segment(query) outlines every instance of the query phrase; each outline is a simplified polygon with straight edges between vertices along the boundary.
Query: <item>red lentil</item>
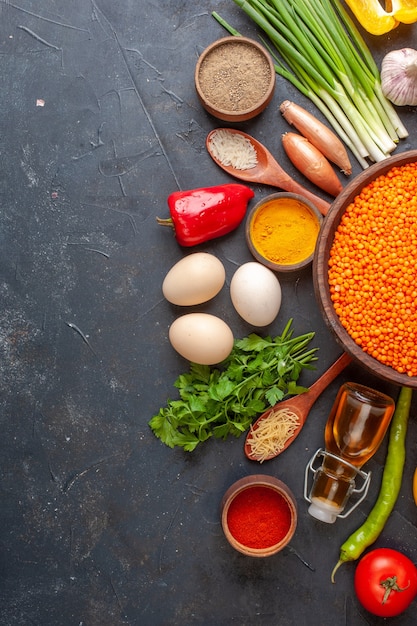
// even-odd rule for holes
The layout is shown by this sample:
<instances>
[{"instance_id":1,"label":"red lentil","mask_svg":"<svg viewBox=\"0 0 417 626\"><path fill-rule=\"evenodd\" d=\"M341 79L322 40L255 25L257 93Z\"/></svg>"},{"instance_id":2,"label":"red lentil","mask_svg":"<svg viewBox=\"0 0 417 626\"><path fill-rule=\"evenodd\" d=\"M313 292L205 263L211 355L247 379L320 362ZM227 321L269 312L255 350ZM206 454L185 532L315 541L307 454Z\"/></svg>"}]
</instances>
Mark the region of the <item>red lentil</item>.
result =
<instances>
[{"instance_id":1,"label":"red lentil","mask_svg":"<svg viewBox=\"0 0 417 626\"><path fill-rule=\"evenodd\" d=\"M416 270L417 254L417 162L393 168L387 174L382 175L362 189L347 208L336 231L330 253L328 274L331 298L336 312L346 331L363 350L382 363L410 376L417 376L417 274Z\"/></svg>"}]
</instances>

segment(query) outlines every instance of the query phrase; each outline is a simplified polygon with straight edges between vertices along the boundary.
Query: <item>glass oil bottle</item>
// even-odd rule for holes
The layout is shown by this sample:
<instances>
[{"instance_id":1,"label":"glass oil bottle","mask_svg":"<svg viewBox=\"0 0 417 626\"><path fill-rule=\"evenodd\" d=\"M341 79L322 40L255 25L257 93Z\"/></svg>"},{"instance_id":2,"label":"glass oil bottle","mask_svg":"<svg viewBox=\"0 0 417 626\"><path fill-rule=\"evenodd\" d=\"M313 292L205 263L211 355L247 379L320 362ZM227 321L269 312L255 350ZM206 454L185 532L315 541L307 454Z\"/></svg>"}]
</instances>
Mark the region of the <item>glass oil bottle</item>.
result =
<instances>
[{"instance_id":1,"label":"glass oil bottle","mask_svg":"<svg viewBox=\"0 0 417 626\"><path fill-rule=\"evenodd\" d=\"M323 522L332 523L339 517L346 517L365 497L369 486L370 476L360 469L374 454L382 442L391 420L395 407L393 399L378 391L357 383L347 382L340 388L328 418L325 430L325 450L319 449L310 461L306 469L305 497L310 503L309 514ZM347 513L342 514L349 498L353 492L360 493L361 497ZM314 473L314 481L309 494L307 486L309 470ZM324 457L320 469L314 469L314 463L318 457ZM358 473L363 482L361 488L356 488L355 481Z\"/></svg>"}]
</instances>

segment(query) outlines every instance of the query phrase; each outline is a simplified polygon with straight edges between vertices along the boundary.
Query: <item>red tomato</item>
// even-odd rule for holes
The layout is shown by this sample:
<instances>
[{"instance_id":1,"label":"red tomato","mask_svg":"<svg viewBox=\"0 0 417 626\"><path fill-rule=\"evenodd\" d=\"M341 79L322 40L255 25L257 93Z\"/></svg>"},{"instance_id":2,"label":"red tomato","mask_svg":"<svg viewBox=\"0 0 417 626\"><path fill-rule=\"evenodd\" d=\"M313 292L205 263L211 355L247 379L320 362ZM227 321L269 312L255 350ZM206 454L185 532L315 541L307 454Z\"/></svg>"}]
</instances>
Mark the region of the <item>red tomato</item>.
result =
<instances>
[{"instance_id":1,"label":"red tomato","mask_svg":"<svg viewBox=\"0 0 417 626\"><path fill-rule=\"evenodd\" d=\"M400 552L387 548L380 548L367 553L359 562L355 571L354 584L356 594L358 599L365 609L377 616L388 617L395 616L405 611L417 595L417 568L411 560Z\"/></svg>"}]
</instances>

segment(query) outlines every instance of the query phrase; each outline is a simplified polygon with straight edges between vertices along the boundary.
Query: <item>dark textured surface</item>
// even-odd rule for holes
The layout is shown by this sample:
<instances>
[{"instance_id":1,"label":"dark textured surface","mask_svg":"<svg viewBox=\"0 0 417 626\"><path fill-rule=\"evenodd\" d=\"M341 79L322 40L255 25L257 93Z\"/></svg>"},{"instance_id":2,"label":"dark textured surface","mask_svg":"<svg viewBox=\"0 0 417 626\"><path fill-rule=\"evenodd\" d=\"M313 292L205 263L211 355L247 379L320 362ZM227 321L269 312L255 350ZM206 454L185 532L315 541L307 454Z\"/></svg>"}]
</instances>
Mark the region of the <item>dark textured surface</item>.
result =
<instances>
[{"instance_id":1,"label":"dark textured surface","mask_svg":"<svg viewBox=\"0 0 417 626\"><path fill-rule=\"evenodd\" d=\"M299 507L299 525L290 548L269 559L251 560L231 550L220 528L219 507L222 495L233 481L260 470L243 455L243 440L209 441L190 454L167 448L152 435L147 422L175 391L172 382L188 366L170 347L167 337L168 326L180 311L163 300L160 284L169 268L184 255L169 231L156 225L155 216L167 216L166 197L171 191L230 181L208 156L203 143L209 130L222 125L202 111L194 91L193 72L199 54L209 43L226 34L209 14L215 9L245 35L257 36L255 29L232 1L54 0L0 1L0 284L1 500L0 623L6 626L91 626L203 624L214 625L383 624L360 609L353 594L353 564L340 569L335 586L329 580L343 539L365 519L377 492L386 449L384 444L367 468L375 474L368 499L349 518L329 527L309 517L303 495L304 468L313 452L321 446L327 413L341 381L350 377L397 395L398 391L352 364L317 402L301 435L285 454L261 467L263 472L279 477L294 491ZM283 307L269 332L278 334L291 316L297 333L314 330L320 353L316 372L306 373L302 382L308 386L341 353L319 315L310 271L282 279ZM416 509L411 497L411 478L416 462L416 400L408 431L407 463L400 498L377 545L397 547L417 561ZM233 311L227 286L236 267L251 258L245 243L243 224L235 233L200 248L214 253L226 264L227 284L220 295L202 309L223 316L238 337L252 331ZM285 98L310 106L291 86L278 78L274 100L261 117L240 127L265 143L289 172L295 173L282 152L281 134L287 128L276 109ZM378 62L385 51L412 43L415 27L401 27L385 38L367 38ZM416 148L415 109L403 109L402 115L411 135L397 150ZM415 606L391 624L412 625L415 617ZM273 188L254 187L257 200Z\"/></svg>"}]
</instances>

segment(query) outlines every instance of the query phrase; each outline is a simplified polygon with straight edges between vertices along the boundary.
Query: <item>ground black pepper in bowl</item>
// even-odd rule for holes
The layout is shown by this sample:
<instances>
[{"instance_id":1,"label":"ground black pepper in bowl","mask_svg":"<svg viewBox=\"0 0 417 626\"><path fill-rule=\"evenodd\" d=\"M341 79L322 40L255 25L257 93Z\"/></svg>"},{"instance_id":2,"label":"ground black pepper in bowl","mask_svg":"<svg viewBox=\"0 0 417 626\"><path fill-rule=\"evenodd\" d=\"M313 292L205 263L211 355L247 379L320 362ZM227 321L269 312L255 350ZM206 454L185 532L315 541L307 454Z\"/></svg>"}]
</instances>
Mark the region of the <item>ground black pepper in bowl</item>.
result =
<instances>
[{"instance_id":1,"label":"ground black pepper in bowl","mask_svg":"<svg viewBox=\"0 0 417 626\"><path fill-rule=\"evenodd\" d=\"M272 60L260 44L247 38L239 37L227 37L213 43L202 53L196 66L195 79L197 92L202 104L207 111L220 119L227 121L244 121L258 115L269 103L272 97L275 84L275 72Z\"/></svg>"}]
</instances>

